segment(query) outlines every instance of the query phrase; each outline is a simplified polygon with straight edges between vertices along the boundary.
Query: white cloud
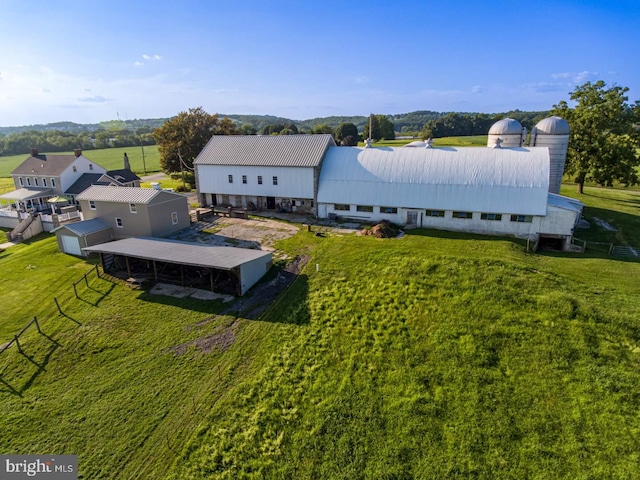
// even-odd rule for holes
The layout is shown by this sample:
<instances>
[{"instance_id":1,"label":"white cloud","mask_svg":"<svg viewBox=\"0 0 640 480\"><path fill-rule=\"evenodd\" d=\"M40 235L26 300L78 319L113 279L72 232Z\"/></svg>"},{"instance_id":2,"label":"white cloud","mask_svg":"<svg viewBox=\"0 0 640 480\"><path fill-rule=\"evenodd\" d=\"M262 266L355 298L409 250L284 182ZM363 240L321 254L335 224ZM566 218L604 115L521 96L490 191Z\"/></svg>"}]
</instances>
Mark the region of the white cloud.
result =
<instances>
[{"instance_id":1,"label":"white cloud","mask_svg":"<svg viewBox=\"0 0 640 480\"><path fill-rule=\"evenodd\" d=\"M591 72L586 70L581 72L567 72L555 73L551 75L552 78L557 79L568 79L576 83L582 83L592 78L595 78L599 76L598 72Z\"/></svg>"},{"instance_id":2,"label":"white cloud","mask_svg":"<svg viewBox=\"0 0 640 480\"><path fill-rule=\"evenodd\" d=\"M476 85L471 88L471 92L475 94L480 93L481 93L485 90L482 86L478 85Z\"/></svg>"},{"instance_id":3,"label":"white cloud","mask_svg":"<svg viewBox=\"0 0 640 480\"><path fill-rule=\"evenodd\" d=\"M163 58L159 55L156 54L152 55L144 54L143 53L142 58L146 60L157 61L161 60Z\"/></svg>"},{"instance_id":4,"label":"white cloud","mask_svg":"<svg viewBox=\"0 0 640 480\"><path fill-rule=\"evenodd\" d=\"M134 61L134 66L143 66L144 64L144 62L142 62L136 61L135 63Z\"/></svg>"}]
</instances>

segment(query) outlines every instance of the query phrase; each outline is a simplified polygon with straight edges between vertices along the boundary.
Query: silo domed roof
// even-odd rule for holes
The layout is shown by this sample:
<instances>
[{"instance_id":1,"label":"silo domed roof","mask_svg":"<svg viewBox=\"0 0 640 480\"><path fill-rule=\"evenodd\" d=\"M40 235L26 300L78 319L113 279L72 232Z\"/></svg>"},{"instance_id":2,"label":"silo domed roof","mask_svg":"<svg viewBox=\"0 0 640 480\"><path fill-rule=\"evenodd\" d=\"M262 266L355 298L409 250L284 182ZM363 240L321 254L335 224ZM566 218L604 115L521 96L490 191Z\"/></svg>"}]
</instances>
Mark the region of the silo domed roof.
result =
<instances>
[{"instance_id":1,"label":"silo domed roof","mask_svg":"<svg viewBox=\"0 0 640 480\"><path fill-rule=\"evenodd\" d=\"M517 120L510 118L506 118L493 124L489 131L489 135L505 135L522 134L522 125Z\"/></svg>"},{"instance_id":2,"label":"silo domed roof","mask_svg":"<svg viewBox=\"0 0 640 480\"><path fill-rule=\"evenodd\" d=\"M546 118L537 123L536 128L538 134L557 135L570 135L570 127L567 121L560 117L556 116L552 116L547 118Z\"/></svg>"}]
</instances>

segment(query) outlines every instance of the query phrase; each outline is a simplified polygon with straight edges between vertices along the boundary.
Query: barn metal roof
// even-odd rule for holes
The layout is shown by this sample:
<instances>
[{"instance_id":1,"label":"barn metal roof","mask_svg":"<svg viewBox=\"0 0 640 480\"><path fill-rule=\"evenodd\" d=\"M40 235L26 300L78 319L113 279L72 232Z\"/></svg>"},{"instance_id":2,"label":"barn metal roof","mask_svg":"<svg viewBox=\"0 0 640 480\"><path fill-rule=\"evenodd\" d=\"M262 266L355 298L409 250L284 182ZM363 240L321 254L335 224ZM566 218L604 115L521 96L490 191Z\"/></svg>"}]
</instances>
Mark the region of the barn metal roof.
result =
<instances>
[{"instance_id":1,"label":"barn metal roof","mask_svg":"<svg viewBox=\"0 0 640 480\"><path fill-rule=\"evenodd\" d=\"M331 147L325 157L319 180L318 202L363 205L527 214L532 215L544 215L546 211L549 176L549 153L547 147L527 148L507 148L493 149L484 147L444 148L390 148Z\"/></svg>"},{"instance_id":2,"label":"barn metal roof","mask_svg":"<svg viewBox=\"0 0 640 480\"><path fill-rule=\"evenodd\" d=\"M122 255L141 259L162 261L169 263L212 268L223 270L230 270L244 263L271 255L271 253L257 250L229 247L220 247L173 240L143 237L119 240L89 247L83 248L84 251Z\"/></svg>"},{"instance_id":3,"label":"barn metal roof","mask_svg":"<svg viewBox=\"0 0 640 480\"><path fill-rule=\"evenodd\" d=\"M262 136L257 135L235 136L213 136L195 160L193 164L200 165L270 166L289 167L315 167L320 164L327 148L336 144L330 134L302 134L300 135Z\"/></svg>"},{"instance_id":4,"label":"barn metal roof","mask_svg":"<svg viewBox=\"0 0 640 480\"><path fill-rule=\"evenodd\" d=\"M79 236L85 236L93 233L111 228L109 225L99 218L92 219L78 222L74 222L66 224L54 229L55 232L62 229L66 229Z\"/></svg>"},{"instance_id":5,"label":"barn metal roof","mask_svg":"<svg viewBox=\"0 0 640 480\"><path fill-rule=\"evenodd\" d=\"M568 210L571 210L576 212L580 212L584 209L584 204L578 200L560 195L551 193L548 193L548 204L551 205Z\"/></svg>"},{"instance_id":6,"label":"barn metal roof","mask_svg":"<svg viewBox=\"0 0 640 480\"><path fill-rule=\"evenodd\" d=\"M153 199L159 195L167 195L184 197L176 193L166 191L147 188L111 186L93 185L88 188L76 197L77 200L105 201L123 203L149 204Z\"/></svg>"}]
</instances>

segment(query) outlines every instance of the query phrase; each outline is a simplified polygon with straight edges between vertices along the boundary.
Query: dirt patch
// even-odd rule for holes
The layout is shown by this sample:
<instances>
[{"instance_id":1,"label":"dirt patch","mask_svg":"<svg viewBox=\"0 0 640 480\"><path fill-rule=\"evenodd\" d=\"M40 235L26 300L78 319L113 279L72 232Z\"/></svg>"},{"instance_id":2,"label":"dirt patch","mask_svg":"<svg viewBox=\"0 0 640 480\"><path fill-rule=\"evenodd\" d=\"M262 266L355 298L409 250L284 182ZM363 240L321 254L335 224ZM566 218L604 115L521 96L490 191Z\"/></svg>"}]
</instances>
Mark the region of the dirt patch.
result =
<instances>
[{"instance_id":1,"label":"dirt patch","mask_svg":"<svg viewBox=\"0 0 640 480\"><path fill-rule=\"evenodd\" d=\"M240 319L236 319L233 323L225 327L219 332L213 333L200 338L171 347L168 350L178 356L183 355L192 345L202 353L210 353L215 349L221 352L226 352L235 342L237 325ZM203 325L214 319L215 317L198 323L197 326Z\"/></svg>"},{"instance_id":2,"label":"dirt patch","mask_svg":"<svg viewBox=\"0 0 640 480\"><path fill-rule=\"evenodd\" d=\"M374 236L378 238L394 238L398 236L399 230L395 228L388 222L383 221L369 229L363 229L360 233L364 235Z\"/></svg>"},{"instance_id":3,"label":"dirt patch","mask_svg":"<svg viewBox=\"0 0 640 480\"><path fill-rule=\"evenodd\" d=\"M162 283L156 283L148 292L152 294L170 296L177 298L186 298L188 297L200 300L220 300L226 303L234 300L234 297L229 295L220 294L205 290Z\"/></svg>"}]
</instances>

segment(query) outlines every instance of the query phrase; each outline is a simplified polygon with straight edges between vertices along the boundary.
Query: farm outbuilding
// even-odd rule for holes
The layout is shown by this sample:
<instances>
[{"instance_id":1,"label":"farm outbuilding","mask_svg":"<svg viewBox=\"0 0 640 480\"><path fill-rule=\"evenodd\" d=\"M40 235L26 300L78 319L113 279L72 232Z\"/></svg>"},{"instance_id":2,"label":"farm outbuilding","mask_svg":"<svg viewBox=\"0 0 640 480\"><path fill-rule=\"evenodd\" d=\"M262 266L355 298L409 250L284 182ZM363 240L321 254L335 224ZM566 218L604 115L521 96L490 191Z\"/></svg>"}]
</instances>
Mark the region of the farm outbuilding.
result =
<instances>
[{"instance_id":1,"label":"farm outbuilding","mask_svg":"<svg viewBox=\"0 0 640 480\"><path fill-rule=\"evenodd\" d=\"M103 268L106 272L117 275L119 271L126 274L127 278L146 279L196 288L205 288L215 292L243 295L257 282L261 279L272 266L272 254L264 251L231 247L219 247L172 240L153 238L129 238L85 248L84 252L95 252L100 254Z\"/></svg>"},{"instance_id":2,"label":"farm outbuilding","mask_svg":"<svg viewBox=\"0 0 640 480\"><path fill-rule=\"evenodd\" d=\"M59 227L54 230L60 251L64 253L80 256L88 256L82 249L88 247L108 242L112 240L112 229L108 224L99 218L89 220L70 223Z\"/></svg>"}]
</instances>

